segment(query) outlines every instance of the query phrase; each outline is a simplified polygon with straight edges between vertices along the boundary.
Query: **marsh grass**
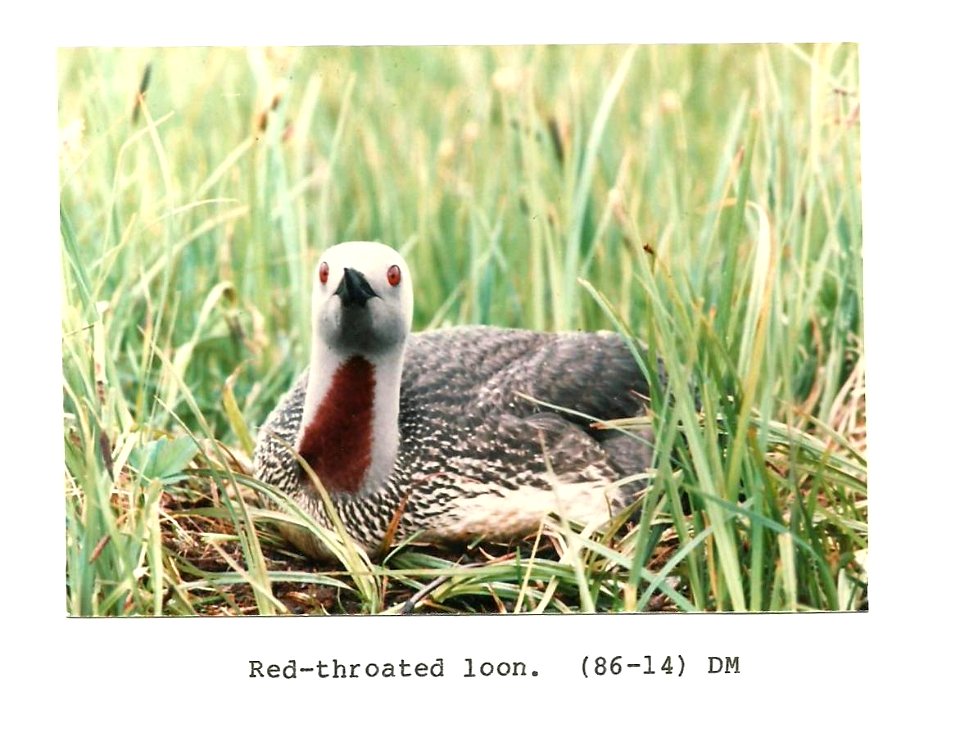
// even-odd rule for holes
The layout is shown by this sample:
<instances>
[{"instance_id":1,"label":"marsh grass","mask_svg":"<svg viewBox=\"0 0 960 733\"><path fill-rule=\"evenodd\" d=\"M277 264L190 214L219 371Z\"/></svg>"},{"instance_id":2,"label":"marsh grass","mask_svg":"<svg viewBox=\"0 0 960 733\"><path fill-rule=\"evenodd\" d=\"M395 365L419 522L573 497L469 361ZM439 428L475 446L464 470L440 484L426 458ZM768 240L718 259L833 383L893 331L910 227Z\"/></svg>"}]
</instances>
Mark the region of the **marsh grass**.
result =
<instances>
[{"instance_id":1,"label":"marsh grass","mask_svg":"<svg viewBox=\"0 0 960 733\"><path fill-rule=\"evenodd\" d=\"M867 526L857 54L854 46L760 46L62 50L59 59L67 610L74 615L174 614L801 610L866 608ZM656 437L650 486L635 511L591 532L554 518L525 543L430 549L410 543L369 559L249 476L254 430L307 362L310 266L325 245L349 239L376 239L399 246L415 271L417 328L478 322L550 330L607 328L647 344L659 363L638 346L637 358L653 384L646 424ZM299 558L279 537L278 520L306 525L339 552L323 566Z\"/></svg>"}]
</instances>

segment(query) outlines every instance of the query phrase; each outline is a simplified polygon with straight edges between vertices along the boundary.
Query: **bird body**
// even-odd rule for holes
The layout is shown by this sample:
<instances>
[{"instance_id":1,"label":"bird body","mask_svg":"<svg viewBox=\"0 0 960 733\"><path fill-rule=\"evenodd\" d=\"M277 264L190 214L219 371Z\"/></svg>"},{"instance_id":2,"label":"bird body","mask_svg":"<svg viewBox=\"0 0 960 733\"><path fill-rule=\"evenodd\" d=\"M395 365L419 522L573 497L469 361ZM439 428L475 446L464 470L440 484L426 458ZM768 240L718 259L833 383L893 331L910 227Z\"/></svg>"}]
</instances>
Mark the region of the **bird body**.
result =
<instances>
[{"instance_id":1,"label":"bird body","mask_svg":"<svg viewBox=\"0 0 960 733\"><path fill-rule=\"evenodd\" d=\"M630 417L642 411L640 397L648 388L631 353L620 337L611 333L547 333L480 326L460 327L410 334L412 283L407 265L394 250L376 243L345 243L324 252L316 272L313 302L313 340L310 365L262 425L255 454L256 476L286 493L323 526L331 527L319 493L299 461L306 461L328 492L350 535L367 549L377 549L389 533L433 542L516 537L535 530L551 511L581 522L601 521L630 503L643 483L636 477L650 465L649 447L635 436L592 427L594 421ZM290 524L284 533L300 550L313 557L325 554L323 546L309 533Z\"/></svg>"}]
</instances>

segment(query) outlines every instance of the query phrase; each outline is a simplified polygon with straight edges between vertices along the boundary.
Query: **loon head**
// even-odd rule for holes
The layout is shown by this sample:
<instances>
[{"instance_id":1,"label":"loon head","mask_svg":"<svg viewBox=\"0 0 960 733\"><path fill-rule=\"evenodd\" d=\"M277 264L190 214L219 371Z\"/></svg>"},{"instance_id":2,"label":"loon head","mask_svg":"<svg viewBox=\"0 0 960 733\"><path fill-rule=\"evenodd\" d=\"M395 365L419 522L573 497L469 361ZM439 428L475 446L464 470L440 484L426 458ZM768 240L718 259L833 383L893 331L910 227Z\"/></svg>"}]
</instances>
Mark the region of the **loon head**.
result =
<instances>
[{"instance_id":1,"label":"loon head","mask_svg":"<svg viewBox=\"0 0 960 733\"><path fill-rule=\"evenodd\" d=\"M397 251L386 245L373 242L346 242L331 247L322 254L314 273L312 317L314 337L329 349L342 357L356 355L375 357L402 348L411 329L413 310L412 278L407 264Z\"/></svg>"}]
</instances>

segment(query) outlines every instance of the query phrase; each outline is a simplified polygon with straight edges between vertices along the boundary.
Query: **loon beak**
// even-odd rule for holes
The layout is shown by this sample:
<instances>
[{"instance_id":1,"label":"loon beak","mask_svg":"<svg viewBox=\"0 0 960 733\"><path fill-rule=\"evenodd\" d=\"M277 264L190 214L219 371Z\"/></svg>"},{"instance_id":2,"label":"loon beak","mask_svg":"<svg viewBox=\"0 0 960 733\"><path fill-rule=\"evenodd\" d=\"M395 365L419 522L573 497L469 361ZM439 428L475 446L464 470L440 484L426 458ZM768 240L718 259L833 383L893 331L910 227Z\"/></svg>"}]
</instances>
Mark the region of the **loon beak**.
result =
<instances>
[{"instance_id":1,"label":"loon beak","mask_svg":"<svg viewBox=\"0 0 960 733\"><path fill-rule=\"evenodd\" d=\"M339 296L344 307L364 307L369 299L373 297L378 297L362 273L352 268L346 267L344 271L344 275L335 293Z\"/></svg>"}]
</instances>

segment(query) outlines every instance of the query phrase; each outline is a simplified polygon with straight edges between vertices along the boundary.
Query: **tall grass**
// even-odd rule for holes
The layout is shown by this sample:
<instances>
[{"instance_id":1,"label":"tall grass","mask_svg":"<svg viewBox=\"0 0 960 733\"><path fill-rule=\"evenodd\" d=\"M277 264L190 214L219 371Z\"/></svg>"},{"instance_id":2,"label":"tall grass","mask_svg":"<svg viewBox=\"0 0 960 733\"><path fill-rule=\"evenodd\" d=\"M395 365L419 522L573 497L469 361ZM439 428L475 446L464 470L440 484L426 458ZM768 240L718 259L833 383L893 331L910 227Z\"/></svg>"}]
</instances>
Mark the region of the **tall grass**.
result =
<instances>
[{"instance_id":1,"label":"tall grass","mask_svg":"<svg viewBox=\"0 0 960 733\"><path fill-rule=\"evenodd\" d=\"M864 609L867 533L857 58L854 46L761 46L64 50L59 57L63 270L63 362L68 612L75 614L481 611ZM256 495L271 492L248 475L254 429L307 362L310 268L323 247L349 239L379 239L401 248L415 272L417 328L478 322L550 330L607 328L650 345L668 379L654 381L648 421L656 437L652 479L638 518L623 516L596 534L552 520L528 543L438 549L404 546L374 560L345 547L338 561L322 568L297 557L278 536L275 521L312 522L293 506L282 512L262 508ZM662 370L638 348L637 357L652 378Z\"/></svg>"}]
</instances>

